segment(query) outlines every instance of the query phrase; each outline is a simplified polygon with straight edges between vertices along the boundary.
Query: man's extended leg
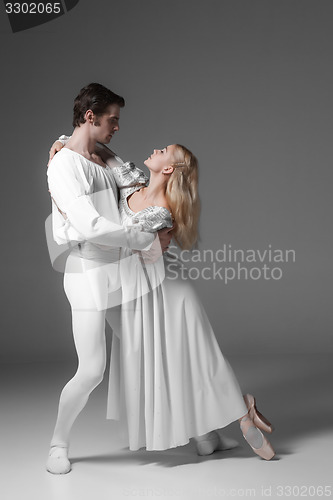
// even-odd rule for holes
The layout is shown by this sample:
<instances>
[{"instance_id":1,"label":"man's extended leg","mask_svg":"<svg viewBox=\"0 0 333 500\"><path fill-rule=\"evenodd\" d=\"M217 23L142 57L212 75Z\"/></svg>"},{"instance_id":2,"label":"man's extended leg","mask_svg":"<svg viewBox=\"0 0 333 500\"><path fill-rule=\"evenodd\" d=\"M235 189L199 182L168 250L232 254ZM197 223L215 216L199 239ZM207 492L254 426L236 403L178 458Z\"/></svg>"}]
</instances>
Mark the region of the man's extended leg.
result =
<instances>
[{"instance_id":1,"label":"man's extended leg","mask_svg":"<svg viewBox=\"0 0 333 500\"><path fill-rule=\"evenodd\" d=\"M70 430L75 420L86 404L90 394L97 385L102 381L106 363L105 320L105 311L89 310L78 310L72 309L72 318L73 334L78 357L78 368L74 376L66 385L62 391L60 398L57 420L51 443L50 454L47 465L49 472L59 474L69 472L70 466L67 455L69 443ZM86 298L90 291L84 274L69 274L66 278L66 292L70 302L73 294L77 297L79 293Z\"/></svg>"}]
</instances>

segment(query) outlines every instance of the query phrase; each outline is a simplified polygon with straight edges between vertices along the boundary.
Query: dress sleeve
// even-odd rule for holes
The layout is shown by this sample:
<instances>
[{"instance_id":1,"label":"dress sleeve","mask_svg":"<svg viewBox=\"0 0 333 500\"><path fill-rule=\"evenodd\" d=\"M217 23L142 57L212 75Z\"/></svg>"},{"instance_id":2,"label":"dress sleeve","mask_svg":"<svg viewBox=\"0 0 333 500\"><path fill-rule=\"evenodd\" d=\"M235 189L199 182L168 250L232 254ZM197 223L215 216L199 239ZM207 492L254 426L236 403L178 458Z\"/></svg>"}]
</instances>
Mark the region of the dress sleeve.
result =
<instances>
[{"instance_id":1,"label":"dress sleeve","mask_svg":"<svg viewBox=\"0 0 333 500\"><path fill-rule=\"evenodd\" d=\"M140 225L143 231L152 233L160 230L164 228L173 226L173 221L172 216L170 212L167 208L163 207L156 206L152 206L146 208L140 212L132 218L132 223L135 225Z\"/></svg>"},{"instance_id":2,"label":"dress sleeve","mask_svg":"<svg viewBox=\"0 0 333 500\"><path fill-rule=\"evenodd\" d=\"M71 136L62 135L56 140L62 143L63 145L64 147L68 141L69 140Z\"/></svg>"},{"instance_id":3,"label":"dress sleeve","mask_svg":"<svg viewBox=\"0 0 333 500\"><path fill-rule=\"evenodd\" d=\"M147 185L149 179L141 169L137 168L133 162L128 162L115 166L112 170L113 175L117 185L121 189L141 185Z\"/></svg>"},{"instance_id":4,"label":"dress sleeve","mask_svg":"<svg viewBox=\"0 0 333 500\"><path fill-rule=\"evenodd\" d=\"M58 209L65 213L71 225L87 240L97 244L115 247L125 247L138 250L148 249L154 241L154 235L144 232L141 227L126 227L111 221L98 213L88 193L88 181L85 183L82 176L82 166L76 164L80 160L69 157L65 157L58 153L51 162L47 172L49 189Z\"/></svg>"}]
</instances>

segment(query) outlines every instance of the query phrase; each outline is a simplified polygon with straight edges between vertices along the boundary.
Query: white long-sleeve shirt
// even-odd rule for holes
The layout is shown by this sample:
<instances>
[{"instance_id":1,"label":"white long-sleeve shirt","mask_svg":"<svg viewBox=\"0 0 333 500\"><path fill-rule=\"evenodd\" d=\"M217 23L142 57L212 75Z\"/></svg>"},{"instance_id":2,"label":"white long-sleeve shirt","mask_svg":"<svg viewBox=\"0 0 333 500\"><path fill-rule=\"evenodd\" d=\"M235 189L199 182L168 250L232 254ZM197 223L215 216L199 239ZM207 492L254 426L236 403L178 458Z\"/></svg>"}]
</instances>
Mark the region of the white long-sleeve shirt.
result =
<instances>
[{"instance_id":1,"label":"white long-sleeve shirt","mask_svg":"<svg viewBox=\"0 0 333 500\"><path fill-rule=\"evenodd\" d=\"M110 252L111 248L118 249L124 247L139 250L146 249L154 242L155 235L144 232L135 227L123 227L120 223L117 199L117 188L112 173L112 167L108 166L105 168L87 159L81 155L67 148L64 148L56 154L50 164L47 172L49 189L52 197L52 216L53 238L59 245L71 242L73 244L80 242L84 257L93 258L98 253ZM67 218L65 219L58 209L65 213Z\"/></svg>"}]
</instances>

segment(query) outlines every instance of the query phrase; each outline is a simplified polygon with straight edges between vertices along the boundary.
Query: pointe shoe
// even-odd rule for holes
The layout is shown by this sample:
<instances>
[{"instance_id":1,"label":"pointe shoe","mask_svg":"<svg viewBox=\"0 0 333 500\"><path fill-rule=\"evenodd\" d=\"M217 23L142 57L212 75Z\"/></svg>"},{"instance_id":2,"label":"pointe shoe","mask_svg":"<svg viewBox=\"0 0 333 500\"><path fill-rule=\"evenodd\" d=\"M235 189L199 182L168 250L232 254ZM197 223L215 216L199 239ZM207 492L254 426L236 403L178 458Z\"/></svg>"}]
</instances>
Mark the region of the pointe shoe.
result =
<instances>
[{"instance_id":1,"label":"pointe shoe","mask_svg":"<svg viewBox=\"0 0 333 500\"><path fill-rule=\"evenodd\" d=\"M268 433L272 433L274 429L273 425L257 410L256 405L256 401L253 395L249 394L247 394L243 396L245 403L248 409L249 414L255 425L255 426Z\"/></svg>"},{"instance_id":2,"label":"pointe shoe","mask_svg":"<svg viewBox=\"0 0 333 500\"><path fill-rule=\"evenodd\" d=\"M50 449L49 456L47 461L46 466L47 471L53 474L65 474L71 471L71 464L67 456L67 448L65 447L52 446Z\"/></svg>"},{"instance_id":3,"label":"pointe shoe","mask_svg":"<svg viewBox=\"0 0 333 500\"><path fill-rule=\"evenodd\" d=\"M221 437L217 431L213 431L201 436L195 438L196 444L197 454L201 456L206 456L211 454L217 451L223 451L232 449L240 445L236 440L225 436Z\"/></svg>"},{"instance_id":4,"label":"pointe shoe","mask_svg":"<svg viewBox=\"0 0 333 500\"><path fill-rule=\"evenodd\" d=\"M255 453L265 460L271 460L275 456L275 452L270 443L262 433L255 425L249 414L247 414L239 420L242 433L244 438L251 447Z\"/></svg>"}]
</instances>

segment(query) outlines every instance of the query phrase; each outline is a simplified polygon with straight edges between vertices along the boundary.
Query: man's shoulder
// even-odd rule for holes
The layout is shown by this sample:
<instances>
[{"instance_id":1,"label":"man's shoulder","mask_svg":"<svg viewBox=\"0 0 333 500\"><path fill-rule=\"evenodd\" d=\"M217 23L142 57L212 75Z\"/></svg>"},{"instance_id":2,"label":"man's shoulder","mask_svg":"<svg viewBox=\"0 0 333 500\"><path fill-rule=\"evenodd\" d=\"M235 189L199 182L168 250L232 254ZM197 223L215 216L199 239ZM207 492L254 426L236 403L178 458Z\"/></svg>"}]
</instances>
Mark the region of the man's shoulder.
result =
<instances>
[{"instance_id":1,"label":"man's shoulder","mask_svg":"<svg viewBox=\"0 0 333 500\"><path fill-rule=\"evenodd\" d=\"M80 162L80 155L71 150L67 148L63 148L58 152L57 152L53 158L50 163L47 171L48 175L58 174L58 175L64 172L69 173L75 171L77 163Z\"/></svg>"},{"instance_id":2,"label":"man's shoulder","mask_svg":"<svg viewBox=\"0 0 333 500\"><path fill-rule=\"evenodd\" d=\"M68 162L73 163L78 159L80 159L81 155L70 149L65 147L63 147L60 151L55 154L50 164L54 163L55 162Z\"/></svg>"}]
</instances>

